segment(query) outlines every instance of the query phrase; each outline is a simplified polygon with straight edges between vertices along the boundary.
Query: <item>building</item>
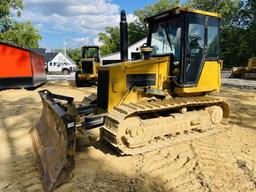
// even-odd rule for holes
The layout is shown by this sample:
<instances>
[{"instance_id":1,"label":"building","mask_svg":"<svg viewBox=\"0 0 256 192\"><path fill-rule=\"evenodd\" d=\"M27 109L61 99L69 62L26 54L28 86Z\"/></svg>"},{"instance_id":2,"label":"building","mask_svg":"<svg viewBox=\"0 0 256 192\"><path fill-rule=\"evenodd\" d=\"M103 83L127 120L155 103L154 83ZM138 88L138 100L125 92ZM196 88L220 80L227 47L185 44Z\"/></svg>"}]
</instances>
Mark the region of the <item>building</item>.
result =
<instances>
[{"instance_id":1,"label":"building","mask_svg":"<svg viewBox=\"0 0 256 192\"><path fill-rule=\"evenodd\" d=\"M36 52L42 55L44 55L45 61L45 65L46 71L48 74L51 73L56 73L61 74L59 73L65 74L65 75L76 71L76 65L73 63L75 63L67 54L66 57L63 53L59 52L46 52L46 49L42 48L38 48L36 49L32 49L32 51Z\"/></svg>"},{"instance_id":2,"label":"building","mask_svg":"<svg viewBox=\"0 0 256 192\"><path fill-rule=\"evenodd\" d=\"M70 65L74 65L75 62L67 55L66 56L62 53L60 52L58 53L46 53L45 56L45 60L48 65L51 63L66 63Z\"/></svg>"},{"instance_id":3,"label":"building","mask_svg":"<svg viewBox=\"0 0 256 192\"><path fill-rule=\"evenodd\" d=\"M140 58L140 47L147 42L147 38L145 38L128 47L128 59L131 60L135 60ZM116 60L120 60L120 52L116 52L118 53L115 53L102 57L102 60L108 61L107 60L113 61Z\"/></svg>"},{"instance_id":4,"label":"building","mask_svg":"<svg viewBox=\"0 0 256 192\"><path fill-rule=\"evenodd\" d=\"M30 49L33 51L39 54L44 55L45 59L45 64L48 65L50 64L48 63L66 63L72 65L74 65L75 62L67 55L65 56L63 53L59 52L46 52L46 49L44 48L36 48L34 49Z\"/></svg>"}]
</instances>

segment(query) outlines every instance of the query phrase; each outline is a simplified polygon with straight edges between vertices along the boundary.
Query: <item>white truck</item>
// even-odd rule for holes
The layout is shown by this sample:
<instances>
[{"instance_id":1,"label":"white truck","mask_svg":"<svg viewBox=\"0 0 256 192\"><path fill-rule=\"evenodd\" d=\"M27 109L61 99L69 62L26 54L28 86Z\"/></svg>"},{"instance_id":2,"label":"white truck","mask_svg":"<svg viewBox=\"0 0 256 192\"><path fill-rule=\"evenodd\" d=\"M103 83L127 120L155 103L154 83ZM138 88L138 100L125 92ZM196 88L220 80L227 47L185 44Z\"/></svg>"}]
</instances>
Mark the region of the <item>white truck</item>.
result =
<instances>
[{"instance_id":1,"label":"white truck","mask_svg":"<svg viewBox=\"0 0 256 192\"><path fill-rule=\"evenodd\" d=\"M71 73L76 71L76 65L65 62L49 62L46 69L47 73L52 74L60 74L67 75Z\"/></svg>"}]
</instances>

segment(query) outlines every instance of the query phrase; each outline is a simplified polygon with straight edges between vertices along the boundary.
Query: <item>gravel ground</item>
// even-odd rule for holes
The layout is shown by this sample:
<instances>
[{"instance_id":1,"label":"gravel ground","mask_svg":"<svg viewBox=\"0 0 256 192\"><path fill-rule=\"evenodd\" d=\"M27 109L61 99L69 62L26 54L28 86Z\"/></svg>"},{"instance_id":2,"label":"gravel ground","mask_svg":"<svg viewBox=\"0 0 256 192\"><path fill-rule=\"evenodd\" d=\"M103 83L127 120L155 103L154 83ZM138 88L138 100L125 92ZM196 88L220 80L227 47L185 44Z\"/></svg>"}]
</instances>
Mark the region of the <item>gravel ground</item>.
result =
<instances>
[{"instance_id":1,"label":"gravel ground","mask_svg":"<svg viewBox=\"0 0 256 192\"><path fill-rule=\"evenodd\" d=\"M230 87L243 89L247 89L256 90L256 80L247 80L243 79L229 78L222 78L222 85L226 87Z\"/></svg>"},{"instance_id":2,"label":"gravel ground","mask_svg":"<svg viewBox=\"0 0 256 192\"><path fill-rule=\"evenodd\" d=\"M47 80L50 81L64 81L67 80L65 81L70 80L75 80L75 73L72 73L68 75L47 75Z\"/></svg>"},{"instance_id":3,"label":"gravel ground","mask_svg":"<svg viewBox=\"0 0 256 192\"><path fill-rule=\"evenodd\" d=\"M234 88L247 89L256 90L256 80L250 80L235 78L230 78L231 72L229 71L223 71L221 75L222 77L222 85L225 87Z\"/></svg>"}]
</instances>

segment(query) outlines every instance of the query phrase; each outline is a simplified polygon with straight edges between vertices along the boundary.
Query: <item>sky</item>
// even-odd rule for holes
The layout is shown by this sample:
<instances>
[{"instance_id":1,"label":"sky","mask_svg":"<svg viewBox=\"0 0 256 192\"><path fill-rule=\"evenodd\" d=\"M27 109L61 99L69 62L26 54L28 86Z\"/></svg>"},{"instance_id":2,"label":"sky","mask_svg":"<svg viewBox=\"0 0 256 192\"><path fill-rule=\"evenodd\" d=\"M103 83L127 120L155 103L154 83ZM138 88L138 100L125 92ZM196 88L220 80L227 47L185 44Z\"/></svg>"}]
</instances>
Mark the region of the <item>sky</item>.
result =
<instances>
[{"instance_id":1,"label":"sky","mask_svg":"<svg viewBox=\"0 0 256 192\"><path fill-rule=\"evenodd\" d=\"M98 32L103 32L106 26L115 26L119 25L120 17L120 10L126 10L128 17L128 21L132 21L137 18L132 14L135 10L144 8L148 4L156 3L156 0L23 0L24 8L22 16L22 21L30 20L34 26L38 29L42 37L40 43L40 47L47 48L48 50L58 48L64 48L64 40L68 48L77 48L87 44L99 44L97 37Z\"/></svg>"}]
</instances>

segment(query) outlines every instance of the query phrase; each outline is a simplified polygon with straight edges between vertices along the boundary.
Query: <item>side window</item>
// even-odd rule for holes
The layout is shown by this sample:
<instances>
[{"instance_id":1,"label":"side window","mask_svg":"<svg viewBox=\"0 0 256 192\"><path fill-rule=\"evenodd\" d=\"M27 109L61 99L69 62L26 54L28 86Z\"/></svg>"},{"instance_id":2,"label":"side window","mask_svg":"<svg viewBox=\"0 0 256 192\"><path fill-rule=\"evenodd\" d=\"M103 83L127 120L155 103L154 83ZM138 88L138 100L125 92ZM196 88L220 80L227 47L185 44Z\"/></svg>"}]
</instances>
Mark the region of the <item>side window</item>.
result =
<instances>
[{"instance_id":1,"label":"side window","mask_svg":"<svg viewBox=\"0 0 256 192\"><path fill-rule=\"evenodd\" d=\"M156 55L163 55L167 53L171 53L172 51L172 50L167 39L167 34L164 26L158 26L158 27L154 33L152 33L152 38L151 42L153 49L153 54Z\"/></svg>"},{"instance_id":2,"label":"side window","mask_svg":"<svg viewBox=\"0 0 256 192\"><path fill-rule=\"evenodd\" d=\"M191 54L201 54L203 53L204 45L204 31L205 29L203 24L197 23L190 23L189 26L189 37L188 35L189 41L188 47L189 49Z\"/></svg>"},{"instance_id":3,"label":"side window","mask_svg":"<svg viewBox=\"0 0 256 192\"><path fill-rule=\"evenodd\" d=\"M219 40L218 20L215 18L213 18L209 17L208 24L208 37L207 54L208 57L218 57Z\"/></svg>"}]
</instances>

